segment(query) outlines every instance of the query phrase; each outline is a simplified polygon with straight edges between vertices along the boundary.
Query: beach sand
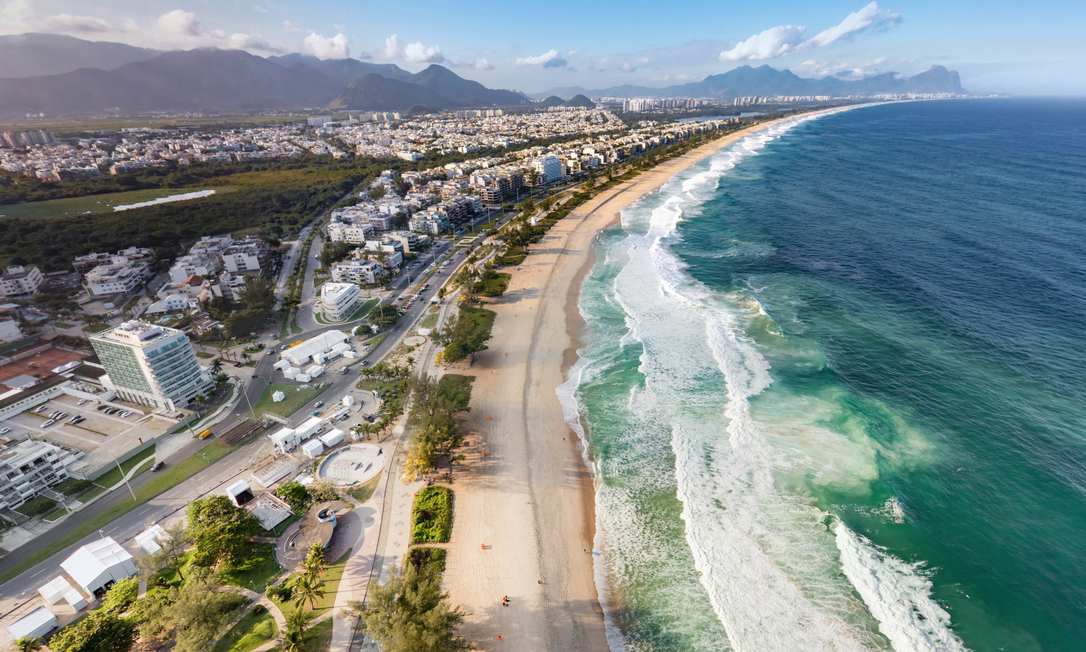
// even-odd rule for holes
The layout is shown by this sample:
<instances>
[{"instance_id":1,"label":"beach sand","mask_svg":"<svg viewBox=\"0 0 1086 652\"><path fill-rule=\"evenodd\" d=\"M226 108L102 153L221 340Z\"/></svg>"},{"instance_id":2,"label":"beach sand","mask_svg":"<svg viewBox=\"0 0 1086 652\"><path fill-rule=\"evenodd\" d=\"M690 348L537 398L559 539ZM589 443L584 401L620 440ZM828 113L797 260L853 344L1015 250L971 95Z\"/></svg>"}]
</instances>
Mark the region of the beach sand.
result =
<instances>
[{"instance_id":1,"label":"beach sand","mask_svg":"<svg viewBox=\"0 0 1086 652\"><path fill-rule=\"evenodd\" d=\"M450 366L448 372L475 375L471 410L463 427L469 434L465 461L457 466L454 477L455 520L443 585L452 603L469 612L460 633L483 650L608 650L603 614L598 600L593 571L594 489L575 433L566 424L556 390L576 358L575 335L583 323L577 307L581 282L594 263L593 242L598 231L618 222L619 212L679 172L750 133L745 130L712 141L598 195L552 227L542 241L532 246L524 263L514 269L507 294L489 308L497 313L489 349L477 355L473 365ZM507 595L509 606L500 604Z\"/></svg>"}]
</instances>

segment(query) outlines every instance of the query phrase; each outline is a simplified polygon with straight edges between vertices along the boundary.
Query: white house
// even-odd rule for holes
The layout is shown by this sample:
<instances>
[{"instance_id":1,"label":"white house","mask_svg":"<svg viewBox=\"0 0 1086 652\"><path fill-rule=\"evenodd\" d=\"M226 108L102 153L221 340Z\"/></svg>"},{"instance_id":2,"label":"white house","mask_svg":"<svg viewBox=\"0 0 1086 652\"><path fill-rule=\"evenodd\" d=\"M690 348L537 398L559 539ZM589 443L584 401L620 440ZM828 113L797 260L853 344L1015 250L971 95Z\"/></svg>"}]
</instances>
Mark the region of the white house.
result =
<instances>
[{"instance_id":1,"label":"white house","mask_svg":"<svg viewBox=\"0 0 1086 652\"><path fill-rule=\"evenodd\" d=\"M88 594L101 597L113 583L135 575L137 571L132 555L126 551L109 536L88 544L80 548L61 564L61 568Z\"/></svg>"}]
</instances>

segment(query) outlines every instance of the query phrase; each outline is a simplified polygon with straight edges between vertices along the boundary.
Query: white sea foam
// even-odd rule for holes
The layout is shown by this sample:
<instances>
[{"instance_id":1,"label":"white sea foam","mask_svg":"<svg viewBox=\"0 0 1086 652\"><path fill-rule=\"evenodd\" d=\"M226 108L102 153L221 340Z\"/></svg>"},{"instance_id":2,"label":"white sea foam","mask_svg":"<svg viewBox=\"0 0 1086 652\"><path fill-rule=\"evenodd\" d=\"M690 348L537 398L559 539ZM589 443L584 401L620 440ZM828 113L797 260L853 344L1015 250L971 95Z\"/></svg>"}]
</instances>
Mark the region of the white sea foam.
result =
<instances>
[{"instance_id":1,"label":"white sea foam","mask_svg":"<svg viewBox=\"0 0 1086 652\"><path fill-rule=\"evenodd\" d=\"M622 346L638 341L645 347L639 363L646 385L635 389L628 406L639 418L669 433L675 481L690 551L712 608L736 651L884 649L888 638L897 652L963 648L948 626L950 618L930 599L930 583L916 568L890 556L840 524L830 531L824 515L801 493L780 487L778 477L798 468L813 471L820 465L863 463L865 442L842 442L826 447L842 457L817 460L818 446L840 436L813 427L802 430L814 450L802 450L752 417L749 399L765 391L772 381L768 364L742 330L746 320L769 319L760 304L719 296L692 280L666 246L683 216L722 175L806 118L800 118L750 135L711 160L710 168L667 183L651 211L636 204L622 214L627 240L612 247L606 260L623 265L613 284L614 297L627 316ZM653 549L641 539L650 531L632 505L621 503L621 489L597 485L596 579L605 611L609 644L613 651L631 649L616 625L608 573L617 580L624 571L622 555L607 550ZM590 362L583 358L558 393L571 427L582 433L575 393ZM657 444L640 432L630 444L653 448ZM645 449L641 464L659 463L661 456ZM705 391L718 384L723 391Z\"/></svg>"}]
</instances>

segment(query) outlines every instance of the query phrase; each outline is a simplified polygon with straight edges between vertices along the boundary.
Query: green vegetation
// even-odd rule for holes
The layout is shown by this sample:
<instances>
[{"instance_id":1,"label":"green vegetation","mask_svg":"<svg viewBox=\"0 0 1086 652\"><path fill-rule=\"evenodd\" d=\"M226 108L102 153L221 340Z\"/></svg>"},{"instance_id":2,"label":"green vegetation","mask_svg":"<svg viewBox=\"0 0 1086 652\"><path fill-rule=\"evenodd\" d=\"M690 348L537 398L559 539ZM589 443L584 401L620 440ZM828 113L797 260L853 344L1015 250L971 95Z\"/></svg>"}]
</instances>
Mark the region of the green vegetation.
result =
<instances>
[{"instance_id":1,"label":"green vegetation","mask_svg":"<svg viewBox=\"0 0 1086 652\"><path fill-rule=\"evenodd\" d=\"M287 417L306 406L311 401L324 391L324 389L313 387L303 389L296 385L280 384L272 384L263 394L260 400L254 406L254 411L258 417L263 414L269 412L280 416ZM277 403L272 400L272 394L276 391L281 391L286 395L284 400Z\"/></svg>"},{"instance_id":2,"label":"green vegetation","mask_svg":"<svg viewBox=\"0 0 1086 652\"><path fill-rule=\"evenodd\" d=\"M322 589L312 608L305 610L315 618L331 610L334 605L335 599L347 560L350 558L351 550L347 552L332 564L325 566L322 577ZM280 604L284 615L289 620L290 614L303 607L306 602L300 608L295 602ZM304 579L304 574L294 574L282 586L295 588L300 580ZM296 601L298 591L294 591Z\"/></svg>"},{"instance_id":3,"label":"green vegetation","mask_svg":"<svg viewBox=\"0 0 1086 652\"><path fill-rule=\"evenodd\" d=\"M79 502L85 504L91 501L96 498L108 489L105 487L99 487L94 489L78 499Z\"/></svg>"},{"instance_id":4,"label":"green vegetation","mask_svg":"<svg viewBox=\"0 0 1086 652\"><path fill-rule=\"evenodd\" d=\"M371 498L380 480L382 474L381 473L365 483L355 488L349 492L350 496L361 503L364 503Z\"/></svg>"},{"instance_id":5,"label":"green vegetation","mask_svg":"<svg viewBox=\"0 0 1086 652\"><path fill-rule=\"evenodd\" d=\"M278 633L274 617L263 605L257 605L245 616L221 639L213 647L211 652L249 652L269 641L274 640Z\"/></svg>"},{"instance_id":6,"label":"green vegetation","mask_svg":"<svg viewBox=\"0 0 1086 652\"><path fill-rule=\"evenodd\" d=\"M155 444L152 445L120 463L120 471L115 464L105 473L94 480L95 483L101 486L109 488L114 486L121 482L124 478L122 474L126 475L135 468L142 462L153 456L155 452Z\"/></svg>"},{"instance_id":7,"label":"green vegetation","mask_svg":"<svg viewBox=\"0 0 1086 652\"><path fill-rule=\"evenodd\" d=\"M433 486L421 490L416 496L413 508L412 543L423 543L428 542L443 543L448 542L451 535L452 519L452 493L447 487Z\"/></svg>"},{"instance_id":8,"label":"green vegetation","mask_svg":"<svg viewBox=\"0 0 1086 652\"><path fill-rule=\"evenodd\" d=\"M429 567L429 572L438 575L444 572L447 550L440 548L425 546L418 546L408 549L407 562L418 569L424 566Z\"/></svg>"},{"instance_id":9,"label":"green vegetation","mask_svg":"<svg viewBox=\"0 0 1086 652\"><path fill-rule=\"evenodd\" d=\"M392 568L388 583L382 586L376 582L371 582L366 603L352 601L348 606L360 619L360 628L377 641L384 652L416 652L421 649L430 652L456 652L473 649L470 643L455 635L466 613L449 605L448 595L440 590L440 578L428 564L418 567L408 564L402 569Z\"/></svg>"},{"instance_id":10,"label":"green vegetation","mask_svg":"<svg viewBox=\"0 0 1086 652\"><path fill-rule=\"evenodd\" d=\"M122 618L106 610L99 610L90 613L62 629L49 640L49 648L54 652L127 652L133 645L137 637L136 624L133 620Z\"/></svg>"},{"instance_id":11,"label":"green vegetation","mask_svg":"<svg viewBox=\"0 0 1086 652\"><path fill-rule=\"evenodd\" d=\"M482 273L479 281L471 286L471 293L491 298L503 295L507 288L512 274L497 272L490 268L486 268Z\"/></svg>"},{"instance_id":12,"label":"green vegetation","mask_svg":"<svg viewBox=\"0 0 1086 652\"><path fill-rule=\"evenodd\" d=\"M186 513L188 528L195 545L192 562L197 566L211 567L221 562L237 565L249 549L248 540L260 531L259 521L248 510L238 507L225 495L215 494L189 502Z\"/></svg>"},{"instance_id":13,"label":"green vegetation","mask_svg":"<svg viewBox=\"0 0 1086 652\"><path fill-rule=\"evenodd\" d=\"M377 305L380 300L378 299L371 299L363 303L363 305L346 321L352 322L363 318Z\"/></svg>"},{"instance_id":14,"label":"green vegetation","mask_svg":"<svg viewBox=\"0 0 1086 652\"><path fill-rule=\"evenodd\" d=\"M173 190L157 189L155 190L140 190L55 199L21 204L7 205L0 208L0 217L16 219L49 219L80 216L89 214L112 213L114 206L128 205L191 192L191 190ZM216 194L235 191L235 187L216 187Z\"/></svg>"},{"instance_id":15,"label":"green vegetation","mask_svg":"<svg viewBox=\"0 0 1086 652\"><path fill-rule=\"evenodd\" d=\"M432 471L442 462L451 466L455 458L455 451L463 444L463 437L456 419L460 412L468 412L474 377L454 374L447 374L438 380L428 374L420 373L411 382L412 407L408 422L414 428L410 435L404 461L403 472L405 477L415 478Z\"/></svg>"},{"instance_id":16,"label":"green vegetation","mask_svg":"<svg viewBox=\"0 0 1086 652\"><path fill-rule=\"evenodd\" d=\"M90 334L95 334L112 328L112 326L107 323L98 323L83 327L83 332Z\"/></svg>"},{"instance_id":17,"label":"green vegetation","mask_svg":"<svg viewBox=\"0 0 1086 652\"><path fill-rule=\"evenodd\" d=\"M399 320L399 314L397 308L389 304L383 304L373 309L370 314L370 321L384 330L384 327L393 325Z\"/></svg>"},{"instance_id":18,"label":"green vegetation","mask_svg":"<svg viewBox=\"0 0 1086 652\"><path fill-rule=\"evenodd\" d=\"M425 317L420 324L420 327L425 328L429 328L431 329L435 327L439 316L439 311L435 310L430 314Z\"/></svg>"},{"instance_id":19,"label":"green vegetation","mask_svg":"<svg viewBox=\"0 0 1086 652\"><path fill-rule=\"evenodd\" d=\"M506 251L504 255L495 258L495 261L502 265L518 265L523 262L527 254L527 250L521 247L512 247Z\"/></svg>"},{"instance_id":20,"label":"green vegetation","mask_svg":"<svg viewBox=\"0 0 1086 652\"><path fill-rule=\"evenodd\" d=\"M219 591L220 586L211 572L202 569L189 577L185 584L148 595L148 600L139 603L140 633L143 639L159 639L164 642L174 639L174 652L205 652L210 649L219 631L237 616L239 610L249 601L238 593Z\"/></svg>"},{"instance_id":21,"label":"green vegetation","mask_svg":"<svg viewBox=\"0 0 1086 652\"><path fill-rule=\"evenodd\" d=\"M211 463L215 463L236 449L236 447L232 447L216 439L199 450L199 453Z\"/></svg>"},{"instance_id":22,"label":"green vegetation","mask_svg":"<svg viewBox=\"0 0 1086 652\"><path fill-rule=\"evenodd\" d=\"M332 619L327 619L307 629L300 635L301 643L298 648L291 648L291 652L327 652L330 647L332 635ZM270 652L284 652L285 648L282 646L277 646ZM287 637L281 636L280 640L281 642Z\"/></svg>"},{"instance_id":23,"label":"green vegetation","mask_svg":"<svg viewBox=\"0 0 1086 652\"><path fill-rule=\"evenodd\" d=\"M214 354L203 351L197 351L196 354L197 357L203 359L208 359L216 357Z\"/></svg>"},{"instance_id":24,"label":"green vegetation","mask_svg":"<svg viewBox=\"0 0 1086 652\"><path fill-rule=\"evenodd\" d=\"M281 572L281 568L275 558L275 543L250 543L244 557L230 566L220 574L221 581L225 584L253 590L260 594Z\"/></svg>"},{"instance_id":25,"label":"green vegetation","mask_svg":"<svg viewBox=\"0 0 1086 652\"><path fill-rule=\"evenodd\" d=\"M435 336L435 341L445 345L443 356L446 361L453 362L461 360L469 356L474 360L474 355L481 351L486 350L496 313L489 310L464 305L459 310L459 317L447 337L444 332Z\"/></svg>"},{"instance_id":26,"label":"green vegetation","mask_svg":"<svg viewBox=\"0 0 1086 652\"><path fill-rule=\"evenodd\" d=\"M53 499L43 495L38 495L16 508L16 511L26 516L31 517L43 515L49 512L57 506L57 502Z\"/></svg>"}]
</instances>

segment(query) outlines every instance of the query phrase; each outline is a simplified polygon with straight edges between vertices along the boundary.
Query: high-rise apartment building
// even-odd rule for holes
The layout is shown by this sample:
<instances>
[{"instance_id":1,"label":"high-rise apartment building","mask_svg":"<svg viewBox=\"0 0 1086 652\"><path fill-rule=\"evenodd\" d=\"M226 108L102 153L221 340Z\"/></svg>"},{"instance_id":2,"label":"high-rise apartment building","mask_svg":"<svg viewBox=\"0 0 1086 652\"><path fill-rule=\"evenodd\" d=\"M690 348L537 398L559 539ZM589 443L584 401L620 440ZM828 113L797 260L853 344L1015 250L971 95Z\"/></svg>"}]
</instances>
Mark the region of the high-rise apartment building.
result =
<instances>
[{"instance_id":1,"label":"high-rise apartment building","mask_svg":"<svg viewBox=\"0 0 1086 652\"><path fill-rule=\"evenodd\" d=\"M189 404L197 395L210 393L213 384L208 374L200 367L191 343L182 331L133 320L91 337L91 343L108 374L102 378L103 385L118 394L122 399L143 405L156 406L172 410Z\"/></svg>"}]
</instances>

